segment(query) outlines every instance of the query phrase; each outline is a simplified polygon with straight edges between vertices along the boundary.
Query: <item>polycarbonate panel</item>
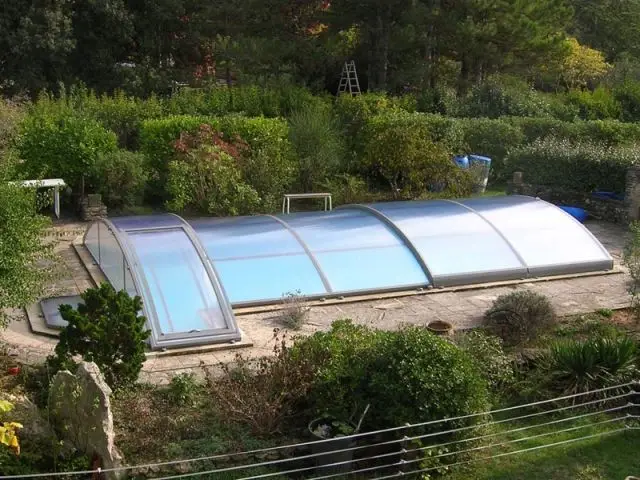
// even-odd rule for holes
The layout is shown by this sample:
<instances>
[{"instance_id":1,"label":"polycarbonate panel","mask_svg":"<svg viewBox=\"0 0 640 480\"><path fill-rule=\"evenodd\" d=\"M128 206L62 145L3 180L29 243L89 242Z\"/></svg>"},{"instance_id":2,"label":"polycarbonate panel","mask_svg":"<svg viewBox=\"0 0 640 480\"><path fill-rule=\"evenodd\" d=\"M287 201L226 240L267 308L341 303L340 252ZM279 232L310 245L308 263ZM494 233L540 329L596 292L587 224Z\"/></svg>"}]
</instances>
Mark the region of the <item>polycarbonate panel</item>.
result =
<instances>
[{"instance_id":1,"label":"polycarbonate panel","mask_svg":"<svg viewBox=\"0 0 640 480\"><path fill-rule=\"evenodd\" d=\"M272 218L264 216L196 221L191 223L214 265L227 295L232 304L279 300L289 292L299 292L304 295L321 295L327 293L318 271L300 243L284 226Z\"/></svg>"},{"instance_id":2,"label":"polycarbonate panel","mask_svg":"<svg viewBox=\"0 0 640 480\"><path fill-rule=\"evenodd\" d=\"M411 251L393 231L372 214L355 210L342 209L326 213L293 214L280 217L300 236L311 251L335 292L351 292L376 289L383 290L419 286L426 286L429 282L423 270Z\"/></svg>"},{"instance_id":3,"label":"polycarbonate panel","mask_svg":"<svg viewBox=\"0 0 640 480\"><path fill-rule=\"evenodd\" d=\"M124 279L124 257L121 248L116 239L113 232L103 223L99 223L100 247L100 266L104 274L109 280L116 291L125 290Z\"/></svg>"},{"instance_id":4,"label":"polycarbonate panel","mask_svg":"<svg viewBox=\"0 0 640 480\"><path fill-rule=\"evenodd\" d=\"M182 229L127 233L138 257L151 295L161 334L191 333L207 330L228 328L221 309L213 286L205 268L192 242Z\"/></svg>"},{"instance_id":5,"label":"polycarbonate panel","mask_svg":"<svg viewBox=\"0 0 640 480\"><path fill-rule=\"evenodd\" d=\"M132 277L130 268L128 264L125 259L125 289L130 296L140 295L136 288Z\"/></svg>"},{"instance_id":6,"label":"polycarbonate panel","mask_svg":"<svg viewBox=\"0 0 640 480\"><path fill-rule=\"evenodd\" d=\"M110 220L114 226L120 230L126 231L147 229L164 228L179 227L183 224L179 216L168 214L161 214L159 215L140 216L112 217Z\"/></svg>"},{"instance_id":7,"label":"polycarbonate panel","mask_svg":"<svg viewBox=\"0 0 640 480\"><path fill-rule=\"evenodd\" d=\"M543 201L528 197L516 196L468 199L462 202L475 210L495 226L518 252L528 267L530 274L536 275L569 273L612 268L613 264L610 255L586 228L561 209Z\"/></svg>"},{"instance_id":8,"label":"polycarbonate panel","mask_svg":"<svg viewBox=\"0 0 640 480\"><path fill-rule=\"evenodd\" d=\"M100 227L99 226L101 222L93 222L89 227L85 235L84 240L84 245L92 255L96 263L99 261L99 237L98 232Z\"/></svg>"},{"instance_id":9,"label":"polycarbonate panel","mask_svg":"<svg viewBox=\"0 0 640 480\"><path fill-rule=\"evenodd\" d=\"M422 201L418 202L400 202L380 203L368 205L392 221L403 233L414 246L427 265L435 284L441 286L463 283L480 282L492 278L523 277L528 271L508 244L495 230L492 226L475 213L453 202L441 201Z\"/></svg>"},{"instance_id":10,"label":"polycarbonate panel","mask_svg":"<svg viewBox=\"0 0 640 480\"><path fill-rule=\"evenodd\" d=\"M278 300L288 293L307 295L321 295L326 293L324 286L313 265L306 255L291 255L293 256L262 257L240 260L215 262L216 269L229 299L232 304L238 304L261 301Z\"/></svg>"}]
</instances>

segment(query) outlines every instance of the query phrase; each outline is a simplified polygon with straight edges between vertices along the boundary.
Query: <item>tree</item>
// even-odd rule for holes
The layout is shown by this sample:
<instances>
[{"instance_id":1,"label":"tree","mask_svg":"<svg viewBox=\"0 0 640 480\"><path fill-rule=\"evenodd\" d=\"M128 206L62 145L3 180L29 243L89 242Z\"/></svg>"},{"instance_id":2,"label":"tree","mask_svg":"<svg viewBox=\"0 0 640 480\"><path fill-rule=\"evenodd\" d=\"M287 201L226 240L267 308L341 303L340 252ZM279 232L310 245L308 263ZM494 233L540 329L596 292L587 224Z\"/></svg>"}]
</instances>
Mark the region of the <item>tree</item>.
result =
<instances>
[{"instance_id":1,"label":"tree","mask_svg":"<svg viewBox=\"0 0 640 480\"><path fill-rule=\"evenodd\" d=\"M42 205L43 199L38 196L35 190L9 184L11 165L3 161L0 165L0 234L0 327L6 327L8 318L2 309L21 308L38 299L52 275L52 268L43 266L52 259L52 249L43 239L43 231L50 223L49 219L38 213L38 207Z\"/></svg>"},{"instance_id":2,"label":"tree","mask_svg":"<svg viewBox=\"0 0 640 480\"><path fill-rule=\"evenodd\" d=\"M133 51L133 20L131 12L127 9L124 0L87 0L80 2L75 2L73 6L72 26L76 47L69 57L70 68L74 76L98 91L110 91L120 87L120 76L119 64L130 60L130 56Z\"/></svg>"},{"instance_id":3,"label":"tree","mask_svg":"<svg viewBox=\"0 0 640 480\"><path fill-rule=\"evenodd\" d=\"M599 51L583 45L580 45L575 38L566 39L567 53L558 66L558 70L559 78L567 89L571 89L579 87L584 88L590 83L594 82L604 76L610 70L611 65L606 62L603 54Z\"/></svg>"},{"instance_id":4,"label":"tree","mask_svg":"<svg viewBox=\"0 0 640 480\"><path fill-rule=\"evenodd\" d=\"M116 292L111 285L104 283L100 287L87 290L81 295L83 302L75 309L69 305L61 305L60 310L61 317L69 324L60 332L60 339L55 349L55 356L48 359L48 363L55 369L64 368L73 363L73 356L80 355L86 361L95 362L103 374L107 383L113 388L131 384L136 381L145 359L146 341L150 334L149 330L145 329L146 317L139 315L143 306L140 297L130 297L126 291Z\"/></svg>"},{"instance_id":5,"label":"tree","mask_svg":"<svg viewBox=\"0 0 640 480\"><path fill-rule=\"evenodd\" d=\"M392 33L403 21L413 2L409 0L365 0L356 2L348 0L332 1L328 11L329 25L334 32L345 30L355 26L359 27L361 38L367 52L368 60L368 70L369 90L385 90L387 86Z\"/></svg>"},{"instance_id":6,"label":"tree","mask_svg":"<svg viewBox=\"0 0 640 480\"><path fill-rule=\"evenodd\" d=\"M50 88L67 77L66 64L66 56L75 46L71 26L71 0L36 0L31 2L3 2L2 16L0 14L0 76L2 80L0 88L9 94L26 90L34 93L43 88Z\"/></svg>"},{"instance_id":7,"label":"tree","mask_svg":"<svg viewBox=\"0 0 640 480\"><path fill-rule=\"evenodd\" d=\"M582 43L604 52L608 60L617 60L624 52L636 55L640 54L640 38L637 33L640 29L640 0L570 0L575 12L573 25L570 31Z\"/></svg>"},{"instance_id":8,"label":"tree","mask_svg":"<svg viewBox=\"0 0 640 480\"><path fill-rule=\"evenodd\" d=\"M431 21L435 23L433 41L440 56L452 57L460 62L459 88L464 91L471 83L483 80L488 74L498 71L525 71L546 57L551 51L560 51L564 37L564 30L571 18L571 10L567 5L565 0L471 0L467 2L458 2L454 0L440 0ZM426 0L431 5L437 2Z\"/></svg>"}]
</instances>

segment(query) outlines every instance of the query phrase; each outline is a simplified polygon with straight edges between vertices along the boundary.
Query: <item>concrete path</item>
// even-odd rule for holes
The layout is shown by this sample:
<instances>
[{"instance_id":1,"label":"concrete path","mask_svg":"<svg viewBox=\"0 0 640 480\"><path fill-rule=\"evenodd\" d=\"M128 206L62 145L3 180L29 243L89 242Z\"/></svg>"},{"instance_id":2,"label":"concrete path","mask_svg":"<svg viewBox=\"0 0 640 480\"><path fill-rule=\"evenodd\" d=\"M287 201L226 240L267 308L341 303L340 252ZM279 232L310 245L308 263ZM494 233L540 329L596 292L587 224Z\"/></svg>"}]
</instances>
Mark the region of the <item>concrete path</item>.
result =
<instances>
[{"instance_id":1,"label":"concrete path","mask_svg":"<svg viewBox=\"0 0 640 480\"><path fill-rule=\"evenodd\" d=\"M334 319L350 318L359 323L386 329L394 329L403 324L425 325L432 320L441 319L452 323L455 328L467 328L479 325L484 312L499 295L518 289L530 289L548 296L561 316L592 312L601 308L617 309L627 307L630 299L627 291L629 278L626 272L556 280L497 286L489 285L480 289L459 289L455 291L431 291L423 294L393 298L372 299L355 303L346 301L332 305L319 305L311 308L309 322L295 335L304 335L329 328ZM61 260L59 279L48 292L50 296L78 294L93 283L71 244L78 232L84 228L84 224L63 224L53 228L62 232L57 238L56 250ZM151 356L145 363L140 380L166 384L174 374L186 371L201 372L201 366L216 366L221 362L233 361L238 349L174 356ZM2 338L22 361L32 363L41 361L54 350L56 339L32 334L23 311L12 311L14 320L6 331L2 333ZM238 316L238 323L245 337L251 340L255 346L239 350L242 355L255 356L272 354L274 328L280 328L277 312L264 312ZM593 222L587 225L614 257L617 268L622 270L620 263L625 234L621 227L603 223Z\"/></svg>"}]
</instances>

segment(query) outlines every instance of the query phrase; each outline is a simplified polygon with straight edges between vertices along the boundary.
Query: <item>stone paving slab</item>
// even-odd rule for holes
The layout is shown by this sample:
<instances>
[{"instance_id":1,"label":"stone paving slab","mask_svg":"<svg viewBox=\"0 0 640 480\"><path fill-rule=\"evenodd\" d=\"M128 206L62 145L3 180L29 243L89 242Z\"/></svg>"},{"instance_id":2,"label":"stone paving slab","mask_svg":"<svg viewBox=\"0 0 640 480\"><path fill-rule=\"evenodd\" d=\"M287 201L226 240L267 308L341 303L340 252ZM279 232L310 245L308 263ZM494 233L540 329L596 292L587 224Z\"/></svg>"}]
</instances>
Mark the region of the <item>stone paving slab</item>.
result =
<instances>
[{"instance_id":1,"label":"stone paving slab","mask_svg":"<svg viewBox=\"0 0 640 480\"><path fill-rule=\"evenodd\" d=\"M615 309L629 306L628 275L620 263L626 232L620 226L597 222L586 225L609 251L614 259L618 273L538 281L531 281L508 285L489 285L480 289L461 289L454 291L433 290L399 298L384 298L355 302L344 301L332 304L322 304L311 307L308 321L301 330L289 335L308 335L320 330L327 330L335 319L350 318L357 323L385 329L395 329L405 324L424 325L433 320L446 320L459 329L472 328L480 323L484 312L498 296L515 290L529 289L548 296L560 315L570 315L590 312L603 308ZM220 363L233 361L238 353L253 357L273 354L274 330L280 328L277 311L264 311L238 315L237 320L244 337L252 347L234 351L202 352L177 356L151 356L145 363L140 381L167 383L173 375L190 371L202 376L203 368L216 368ZM59 280L47 291L47 296L77 294L95 283L85 268L72 244L85 226L77 224L57 225L57 229L69 229L72 234L52 235L56 242L55 248L61 261ZM33 363L43 361L55 346L57 340L32 334L22 311L11 311L14 320L1 338L9 344L22 361Z\"/></svg>"}]
</instances>

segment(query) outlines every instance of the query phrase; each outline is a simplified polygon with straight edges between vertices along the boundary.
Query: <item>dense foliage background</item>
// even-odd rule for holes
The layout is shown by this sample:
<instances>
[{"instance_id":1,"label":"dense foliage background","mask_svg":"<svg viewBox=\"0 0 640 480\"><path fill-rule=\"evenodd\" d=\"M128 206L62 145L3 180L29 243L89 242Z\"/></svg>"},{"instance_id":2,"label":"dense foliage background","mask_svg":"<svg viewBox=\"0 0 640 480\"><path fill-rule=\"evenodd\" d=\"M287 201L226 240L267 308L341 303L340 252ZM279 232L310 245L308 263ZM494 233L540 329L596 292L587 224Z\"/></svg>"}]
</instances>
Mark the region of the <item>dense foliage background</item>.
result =
<instances>
[{"instance_id":1,"label":"dense foliage background","mask_svg":"<svg viewBox=\"0 0 640 480\"><path fill-rule=\"evenodd\" d=\"M81 82L102 93L120 88L139 95L168 91L174 80L202 85L212 81L266 84L288 82L307 86L317 91L336 90L342 61L356 59L363 85L369 90L403 91L453 87L461 94L497 72L513 74L545 91L594 87L599 81L621 83L638 75L640 4L639 0L472 0L461 2L446 0L368 0L356 2L349 0L234 0L222 3L202 0L93 0L81 3L64 0L37 1L33 2L14 2L4 8L0 24L0 87L8 94L58 88L59 83L74 84Z\"/></svg>"}]
</instances>

